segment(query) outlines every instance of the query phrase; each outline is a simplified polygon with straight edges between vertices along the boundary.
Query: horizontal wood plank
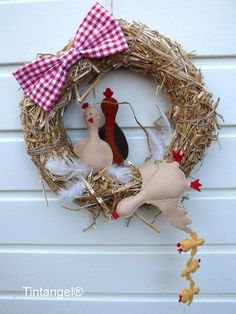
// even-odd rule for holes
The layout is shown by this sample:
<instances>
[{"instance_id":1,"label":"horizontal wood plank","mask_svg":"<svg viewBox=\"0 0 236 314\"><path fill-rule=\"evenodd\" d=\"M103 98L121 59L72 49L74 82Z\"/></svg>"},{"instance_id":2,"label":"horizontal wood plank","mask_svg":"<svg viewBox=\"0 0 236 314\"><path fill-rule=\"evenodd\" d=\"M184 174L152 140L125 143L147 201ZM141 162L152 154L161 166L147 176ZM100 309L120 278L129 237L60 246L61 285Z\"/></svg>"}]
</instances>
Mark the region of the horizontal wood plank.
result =
<instances>
[{"instance_id":1,"label":"horizontal wood plank","mask_svg":"<svg viewBox=\"0 0 236 314\"><path fill-rule=\"evenodd\" d=\"M167 245L174 244L184 237L184 233L170 225L162 214L157 219L156 224L161 231L160 235L135 218L133 218L127 228L127 221L122 219L115 221L106 222L102 216L97 221L97 227L84 232L83 230L91 224L91 217L89 213L84 210L77 212L68 210L62 207L56 198L49 197L49 206L47 207L44 199L42 193L18 192L20 193L8 193L0 194L0 219L1 223L0 234L0 245L8 245L12 244L23 245L102 245ZM236 206L236 196L235 192L221 192L204 192L200 195L192 192L190 200L185 200L184 205L188 211L188 216L192 219L192 223L191 227L206 239L207 244L226 244L231 245L236 243L235 224L236 214L235 210ZM156 212L152 209L138 212L148 220L152 221ZM70 208L76 208L71 204L65 204Z\"/></svg>"},{"instance_id":2,"label":"horizontal wood plank","mask_svg":"<svg viewBox=\"0 0 236 314\"><path fill-rule=\"evenodd\" d=\"M174 39L182 44L184 48L188 51L196 50L199 55L235 55L236 45L235 37L236 15L236 6L235 1L231 0L226 1L221 0L195 1L182 0L180 5L177 6L175 0L165 1L161 1L149 0L148 6L146 0L139 0L137 6L135 0L126 1L124 0L114 1L114 13L117 18L123 18L131 21L134 20L140 21ZM5 1L1 3L0 18L0 28L2 33L1 40L0 63L4 64L24 62L28 61L34 58L38 52L54 52L66 45L69 39L73 37L78 26L90 8L95 3L92 0L86 1L86 5L77 0L69 1L61 1ZM110 9L110 2L102 0L99 2L104 5L107 9ZM9 18L12 15L14 19Z\"/></svg>"},{"instance_id":3,"label":"horizontal wood plank","mask_svg":"<svg viewBox=\"0 0 236 314\"><path fill-rule=\"evenodd\" d=\"M114 313L120 313L141 314L145 313L154 314L158 313L173 314L173 313L180 314L186 313L188 309L186 305L178 304L177 297L159 299L154 297L149 299L148 297L133 298L128 295L124 298L120 298L116 295L108 297L103 297L105 296L95 298L87 297L88 298L83 297L75 300L74 299L70 300L64 299L65 300L19 299L16 295L12 298L0 299L0 311L3 313L20 313L18 314L29 313L40 314L50 312L50 314L67 313L107 314ZM218 313L231 314L235 313L236 307L235 299L231 298L230 300L223 298L219 300L214 299L209 301L208 299L198 300L197 298L191 306L191 314L208 313Z\"/></svg>"},{"instance_id":4,"label":"horizontal wood plank","mask_svg":"<svg viewBox=\"0 0 236 314\"><path fill-rule=\"evenodd\" d=\"M172 247L167 249L155 247L143 248L130 247L122 248L107 248L77 248L67 251L50 252L50 250L36 252L24 251L20 254L18 253L0 251L0 266L1 272L0 291L21 291L23 286L38 287L44 287L58 289L63 289L78 286L83 288L85 293L97 293L101 292L106 293L178 293L180 289L185 287L186 283L180 275L188 256L183 254L179 255L176 251L176 247ZM234 274L236 259L236 253L235 249L213 250L206 249L198 252L198 258L201 258L201 267L194 275L197 284L200 285L202 293L236 293L236 277L229 274ZM228 284L221 284L226 281Z\"/></svg>"}]
</instances>

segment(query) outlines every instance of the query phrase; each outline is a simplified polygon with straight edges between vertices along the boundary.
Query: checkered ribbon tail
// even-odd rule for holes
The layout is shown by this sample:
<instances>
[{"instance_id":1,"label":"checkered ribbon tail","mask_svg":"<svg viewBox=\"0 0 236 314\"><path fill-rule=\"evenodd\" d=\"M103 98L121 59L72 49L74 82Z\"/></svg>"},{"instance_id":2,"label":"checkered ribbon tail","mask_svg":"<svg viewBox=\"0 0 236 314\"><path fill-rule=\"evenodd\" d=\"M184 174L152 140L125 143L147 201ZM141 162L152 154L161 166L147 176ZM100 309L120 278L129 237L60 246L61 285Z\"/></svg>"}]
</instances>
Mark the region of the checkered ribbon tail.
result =
<instances>
[{"instance_id":1,"label":"checkered ribbon tail","mask_svg":"<svg viewBox=\"0 0 236 314\"><path fill-rule=\"evenodd\" d=\"M26 95L45 110L49 112L60 96L66 81L68 69L80 59L84 57L95 58L100 58L126 51L128 47L126 40L118 22L105 8L98 3L96 3L89 12L80 26L73 41L72 46L69 50L59 57L43 57L21 67L13 73L14 76L20 85Z\"/></svg>"}]
</instances>

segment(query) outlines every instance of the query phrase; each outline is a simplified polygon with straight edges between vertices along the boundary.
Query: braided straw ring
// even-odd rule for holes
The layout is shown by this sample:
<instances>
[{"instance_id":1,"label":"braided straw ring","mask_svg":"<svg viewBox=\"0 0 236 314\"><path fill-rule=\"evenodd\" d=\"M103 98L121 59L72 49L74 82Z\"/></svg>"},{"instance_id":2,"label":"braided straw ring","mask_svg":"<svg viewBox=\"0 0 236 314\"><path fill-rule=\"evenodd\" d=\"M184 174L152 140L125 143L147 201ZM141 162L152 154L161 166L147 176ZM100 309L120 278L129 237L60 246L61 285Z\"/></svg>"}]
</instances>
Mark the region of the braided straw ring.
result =
<instances>
[{"instance_id":1,"label":"braided straw ring","mask_svg":"<svg viewBox=\"0 0 236 314\"><path fill-rule=\"evenodd\" d=\"M26 97L21 101L21 120L28 152L32 160L38 168L40 173L50 188L55 191L64 186L65 180L54 176L45 169L45 163L49 157L66 156L74 156L71 143L64 126L62 116L66 105L73 99L83 101L96 85L105 73L111 70L127 68L134 72L151 77L159 87L163 86L172 104L168 114L174 130L174 135L164 158L165 161L172 161L170 152L174 150L182 151L184 155L182 170L188 175L193 168L203 157L205 152L213 140L217 139L218 126L216 109L218 102L214 103L204 84L201 72L191 63L189 54L185 53L179 44L139 23L129 23L120 19L120 24L130 48L126 53L95 60L82 59L70 69L65 87L61 96L57 103L50 112L45 112L42 108ZM83 95L79 95L79 87L83 84L89 82L89 87ZM65 48L56 54L60 55L70 48L70 43Z\"/></svg>"}]
</instances>

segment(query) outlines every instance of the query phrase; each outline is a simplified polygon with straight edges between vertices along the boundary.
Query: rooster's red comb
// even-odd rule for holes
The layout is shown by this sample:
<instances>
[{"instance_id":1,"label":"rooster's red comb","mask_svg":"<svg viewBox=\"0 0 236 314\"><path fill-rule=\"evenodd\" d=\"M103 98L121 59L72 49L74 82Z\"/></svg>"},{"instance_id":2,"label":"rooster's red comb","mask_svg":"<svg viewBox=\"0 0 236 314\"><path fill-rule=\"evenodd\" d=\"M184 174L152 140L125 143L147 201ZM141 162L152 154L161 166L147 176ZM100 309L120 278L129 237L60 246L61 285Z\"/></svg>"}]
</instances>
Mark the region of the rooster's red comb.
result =
<instances>
[{"instance_id":1,"label":"rooster's red comb","mask_svg":"<svg viewBox=\"0 0 236 314\"><path fill-rule=\"evenodd\" d=\"M82 108L83 109L85 109L89 107L89 103L83 103Z\"/></svg>"},{"instance_id":2,"label":"rooster's red comb","mask_svg":"<svg viewBox=\"0 0 236 314\"><path fill-rule=\"evenodd\" d=\"M113 93L113 92L110 88L106 88L106 89L103 94L105 97L112 97Z\"/></svg>"}]
</instances>

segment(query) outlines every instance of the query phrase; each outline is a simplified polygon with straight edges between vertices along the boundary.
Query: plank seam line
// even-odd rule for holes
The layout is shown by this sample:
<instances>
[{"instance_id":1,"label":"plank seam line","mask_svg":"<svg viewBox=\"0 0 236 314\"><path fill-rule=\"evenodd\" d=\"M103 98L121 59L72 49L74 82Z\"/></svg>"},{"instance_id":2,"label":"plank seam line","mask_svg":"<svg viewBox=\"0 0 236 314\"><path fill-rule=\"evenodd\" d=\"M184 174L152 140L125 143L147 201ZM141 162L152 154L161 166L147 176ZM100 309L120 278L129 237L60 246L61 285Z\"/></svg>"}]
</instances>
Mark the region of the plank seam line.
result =
<instances>
[{"instance_id":1,"label":"plank seam line","mask_svg":"<svg viewBox=\"0 0 236 314\"><path fill-rule=\"evenodd\" d=\"M80 245L47 244L0 244L0 255L9 254L27 254L50 255L175 255L177 254L175 245L171 244L146 245ZM199 248L199 254L204 255L236 255L236 244L221 244L223 245L215 244L207 244L203 247Z\"/></svg>"},{"instance_id":2,"label":"plank seam line","mask_svg":"<svg viewBox=\"0 0 236 314\"><path fill-rule=\"evenodd\" d=\"M89 301L95 302L98 301L115 302L113 301L122 302L158 302L172 302L176 303L176 294L162 293L151 294L145 293L128 293L124 294L118 293L86 293L80 297L66 297L59 300L68 301L80 301L84 302ZM236 294L229 294L225 293L221 294L206 294L202 293L202 294L196 297L195 302L200 303L208 302L213 303L236 303ZM44 301L58 301L58 297L26 297L23 291L0 291L0 299L3 300L13 299L15 300L35 301L39 300Z\"/></svg>"}]
</instances>

